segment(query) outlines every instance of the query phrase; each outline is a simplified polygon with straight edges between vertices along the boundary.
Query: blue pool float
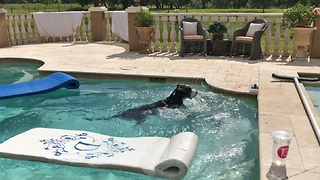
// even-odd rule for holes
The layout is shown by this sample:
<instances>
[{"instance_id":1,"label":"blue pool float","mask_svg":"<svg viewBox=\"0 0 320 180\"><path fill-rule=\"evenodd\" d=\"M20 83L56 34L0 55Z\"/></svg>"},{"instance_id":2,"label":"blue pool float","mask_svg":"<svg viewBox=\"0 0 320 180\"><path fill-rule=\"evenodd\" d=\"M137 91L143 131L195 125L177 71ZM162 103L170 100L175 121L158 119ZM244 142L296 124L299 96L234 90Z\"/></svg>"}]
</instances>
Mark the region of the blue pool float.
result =
<instances>
[{"instance_id":1,"label":"blue pool float","mask_svg":"<svg viewBox=\"0 0 320 180\"><path fill-rule=\"evenodd\" d=\"M5 99L23 96L35 95L55 91L61 88L73 89L77 89L80 85L78 80L71 76L64 73L58 72L37 80L32 81L19 83L11 84L0 85L0 100Z\"/></svg>"}]
</instances>

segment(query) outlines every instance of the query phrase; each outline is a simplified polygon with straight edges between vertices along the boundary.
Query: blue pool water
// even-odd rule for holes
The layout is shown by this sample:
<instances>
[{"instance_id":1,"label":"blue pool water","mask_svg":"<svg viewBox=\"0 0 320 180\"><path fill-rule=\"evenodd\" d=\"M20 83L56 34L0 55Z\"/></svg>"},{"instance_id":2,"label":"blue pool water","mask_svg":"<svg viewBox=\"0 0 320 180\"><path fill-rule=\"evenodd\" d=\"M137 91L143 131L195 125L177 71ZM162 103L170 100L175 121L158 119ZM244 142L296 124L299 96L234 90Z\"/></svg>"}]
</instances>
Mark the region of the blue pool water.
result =
<instances>
[{"instance_id":1,"label":"blue pool water","mask_svg":"<svg viewBox=\"0 0 320 180\"><path fill-rule=\"evenodd\" d=\"M192 162L185 180L213 179L217 180L222 179L242 180L253 179L259 179L258 129L257 102L253 100L235 98L210 92L206 85L194 84L188 84L198 91L197 98L185 101L186 108L178 109L161 109L159 115L151 116L139 126L133 121L128 121L117 118L107 121L87 121L86 118L97 118L110 116L127 109L150 103L166 98L174 90L176 83L153 83L145 81L79 79L81 84L79 90L72 90L62 89L51 93L4 100L0 101L0 143L15 135L36 127L54 128L89 131L112 136L127 137L156 136L169 138L181 132L190 131L198 135L198 145ZM66 180L132 180L153 180L158 178L129 172L88 168L84 168L0 158L0 180L35 180L39 179ZM0 84L12 83L21 80L25 75L24 70L32 75L34 79L40 78L36 71L37 66L21 64L16 65L10 64L0 64Z\"/></svg>"},{"instance_id":2,"label":"blue pool water","mask_svg":"<svg viewBox=\"0 0 320 180\"><path fill-rule=\"evenodd\" d=\"M305 90L306 88L307 93L311 100L318 114L319 116L320 114L320 86L319 88L320 84L318 83L306 83ZM313 86L310 86L311 85Z\"/></svg>"}]
</instances>

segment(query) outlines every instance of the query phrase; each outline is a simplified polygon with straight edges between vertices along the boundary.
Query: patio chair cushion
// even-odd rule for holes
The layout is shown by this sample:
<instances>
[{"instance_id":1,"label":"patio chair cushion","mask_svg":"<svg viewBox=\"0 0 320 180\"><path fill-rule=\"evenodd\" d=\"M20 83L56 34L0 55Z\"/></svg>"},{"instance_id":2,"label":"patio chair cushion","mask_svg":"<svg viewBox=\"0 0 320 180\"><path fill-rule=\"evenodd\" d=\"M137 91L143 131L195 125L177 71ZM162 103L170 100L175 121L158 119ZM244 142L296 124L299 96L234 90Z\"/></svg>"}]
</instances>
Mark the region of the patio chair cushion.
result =
<instances>
[{"instance_id":1,"label":"patio chair cushion","mask_svg":"<svg viewBox=\"0 0 320 180\"><path fill-rule=\"evenodd\" d=\"M237 35L236 40L247 41L253 41L253 37L243 36L238 36Z\"/></svg>"},{"instance_id":2,"label":"patio chair cushion","mask_svg":"<svg viewBox=\"0 0 320 180\"><path fill-rule=\"evenodd\" d=\"M185 35L197 35L197 22L191 22L183 21L184 36Z\"/></svg>"},{"instance_id":3,"label":"patio chair cushion","mask_svg":"<svg viewBox=\"0 0 320 180\"><path fill-rule=\"evenodd\" d=\"M201 35L187 35L183 37L184 39L189 40L196 40L203 39L203 36Z\"/></svg>"},{"instance_id":4,"label":"patio chair cushion","mask_svg":"<svg viewBox=\"0 0 320 180\"><path fill-rule=\"evenodd\" d=\"M251 23L246 35L246 36L251 37L253 37L254 33L257 31L263 30L262 29L264 25L265 24L257 23Z\"/></svg>"}]
</instances>

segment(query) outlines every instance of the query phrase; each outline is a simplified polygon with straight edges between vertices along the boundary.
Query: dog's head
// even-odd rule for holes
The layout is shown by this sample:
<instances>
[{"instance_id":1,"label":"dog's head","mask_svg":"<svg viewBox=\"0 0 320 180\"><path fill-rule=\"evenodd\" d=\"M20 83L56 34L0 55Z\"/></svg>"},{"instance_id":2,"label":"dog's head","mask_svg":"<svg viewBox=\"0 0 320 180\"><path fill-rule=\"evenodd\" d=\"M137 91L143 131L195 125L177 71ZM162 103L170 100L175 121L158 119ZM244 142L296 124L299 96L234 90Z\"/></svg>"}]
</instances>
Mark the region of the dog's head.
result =
<instances>
[{"instance_id":1,"label":"dog's head","mask_svg":"<svg viewBox=\"0 0 320 180\"><path fill-rule=\"evenodd\" d=\"M173 106L178 105L178 106L183 105L183 100L187 98L193 99L191 98L193 98L197 95L197 91L193 89L188 85L182 85L178 84L176 87L176 88L168 98L166 99L168 104L169 105Z\"/></svg>"},{"instance_id":2,"label":"dog's head","mask_svg":"<svg viewBox=\"0 0 320 180\"><path fill-rule=\"evenodd\" d=\"M182 98L183 100L187 98L193 99L191 98L193 98L197 95L197 91L193 89L188 85L182 85L178 84L176 87L175 91L174 92L175 94L179 94Z\"/></svg>"}]
</instances>

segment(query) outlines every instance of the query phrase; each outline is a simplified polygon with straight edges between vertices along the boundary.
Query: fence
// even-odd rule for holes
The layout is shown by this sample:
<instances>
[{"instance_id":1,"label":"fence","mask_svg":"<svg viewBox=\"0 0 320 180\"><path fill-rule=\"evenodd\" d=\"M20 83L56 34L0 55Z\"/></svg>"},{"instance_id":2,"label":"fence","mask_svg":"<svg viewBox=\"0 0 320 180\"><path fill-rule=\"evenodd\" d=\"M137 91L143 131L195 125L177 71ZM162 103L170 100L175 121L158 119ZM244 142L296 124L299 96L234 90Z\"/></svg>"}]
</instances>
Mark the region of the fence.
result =
<instances>
[{"instance_id":1,"label":"fence","mask_svg":"<svg viewBox=\"0 0 320 180\"><path fill-rule=\"evenodd\" d=\"M269 24L269 25L263 37L263 43L264 55L277 57L281 56L285 57L289 56L292 50L290 43L290 33L289 29L281 29L282 17L282 13L153 13L156 22L153 49L157 52L175 52L179 51L179 42L180 40L178 28L178 22L182 20L185 17L193 17L201 21L204 27L208 29L209 25L215 22L219 21L228 27L226 38L232 39L231 38L236 28L242 28L247 22L257 18L264 18ZM74 36L57 38L45 38L40 36L34 23L33 14L6 14L6 17L9 42L11 46L17 45L58 41L92 41L92 37L90 15L90 11L84 11L81 23ZM112 33L112 11L105 11L104 16L106 27L105 41L120 41L121 39Z\"/></svg>"}]
</instances>

